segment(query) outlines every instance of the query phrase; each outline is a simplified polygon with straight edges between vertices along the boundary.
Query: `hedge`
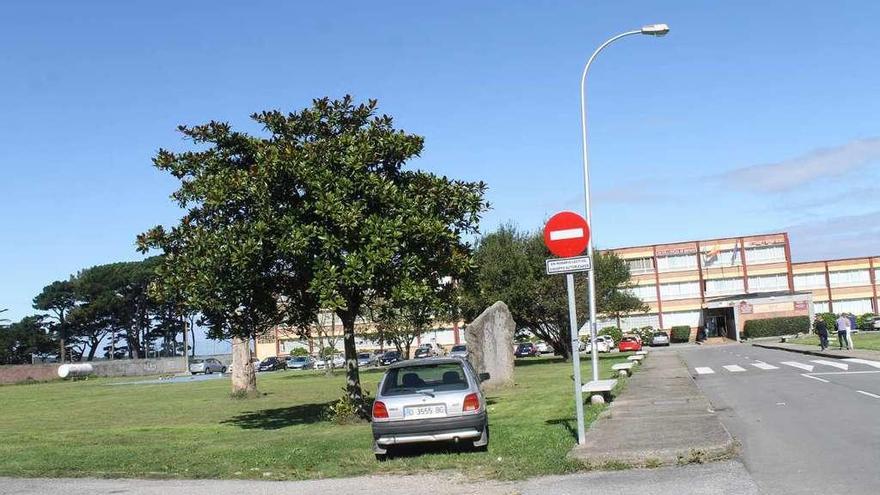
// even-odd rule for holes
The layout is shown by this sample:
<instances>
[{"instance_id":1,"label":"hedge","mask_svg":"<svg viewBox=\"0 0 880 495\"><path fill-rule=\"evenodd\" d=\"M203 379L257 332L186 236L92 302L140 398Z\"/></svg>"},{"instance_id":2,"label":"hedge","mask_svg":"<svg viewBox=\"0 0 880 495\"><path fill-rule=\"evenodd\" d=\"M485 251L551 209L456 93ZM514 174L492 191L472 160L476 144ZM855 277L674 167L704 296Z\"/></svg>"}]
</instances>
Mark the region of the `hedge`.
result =
<instances>
[{"instance_id":1,"label":"hedge","mask_svg":"<svg viewBox=\"0 0 880 495\"><path fill-rule=\"evenodd\" d=\"M677 343L689 342L690 337L691 327L686 325L682 325L678 326L671 326L671 341Z\"/></svg>"},{"instance_id":2,"label":"hedge","mask_svg":"<svg viewBox=\"0 0 880 495\"><path fill-rule=\"evenodd\" d=\"M794 317L782 317L745 321L744 332L744 338L753 338L788 335L793 335L799 333L809 333L811 328L809 316L796 316Z\"/></svg>"}]
</instances>

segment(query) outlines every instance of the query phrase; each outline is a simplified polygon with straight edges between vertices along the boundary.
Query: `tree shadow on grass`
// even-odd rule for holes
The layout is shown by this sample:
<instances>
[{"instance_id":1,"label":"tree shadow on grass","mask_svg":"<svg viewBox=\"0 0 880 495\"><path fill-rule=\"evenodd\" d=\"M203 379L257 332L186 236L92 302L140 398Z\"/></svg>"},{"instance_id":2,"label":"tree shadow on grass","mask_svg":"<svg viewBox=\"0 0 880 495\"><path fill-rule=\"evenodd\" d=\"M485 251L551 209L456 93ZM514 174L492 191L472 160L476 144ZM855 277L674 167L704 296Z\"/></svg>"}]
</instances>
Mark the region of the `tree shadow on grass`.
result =
<instances>
[{"instance_id":1,"label":"tree shadow on grass","mask_svg":"<svg viewBox=\"0 0 880 495\"><path fill-rule=\"evenodd\" d=\"M546 424L551 425L562 425L574 439L578 439L578 435L574 424L576 420L573 418L558 418L545 421Z\"/></svg>"},{"instance_id":2,"label":"tree shadow on grass","mask_svg":"<svg viewBox=\"0 0 880 495\"><path fill-rule=\"evenodd\" d=\"M238 427L244 429L251 429L274 430L296 425L311 424L323 421L327 407L334 402L310 404L303 404L289 407L259 410L240 414L223 421L220 423Z\"/></svg>"}]
</instances>

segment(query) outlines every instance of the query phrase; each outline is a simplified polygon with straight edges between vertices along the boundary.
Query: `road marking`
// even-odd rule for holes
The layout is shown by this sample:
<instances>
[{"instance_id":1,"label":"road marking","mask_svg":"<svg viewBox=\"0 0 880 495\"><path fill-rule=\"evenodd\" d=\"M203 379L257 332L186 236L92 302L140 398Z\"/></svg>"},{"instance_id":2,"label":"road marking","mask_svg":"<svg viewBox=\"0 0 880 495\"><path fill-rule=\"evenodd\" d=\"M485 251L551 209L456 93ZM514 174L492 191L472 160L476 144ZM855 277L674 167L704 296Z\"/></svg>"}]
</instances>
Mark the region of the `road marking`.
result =
<instances>
[{"instance_id":1,"label":"road marking","mask_svg":"<svg viewBox=\"0 0 880 495\"><path fill-rule=\"evenodd\" d=\"M868 392L860 390L857 390L858 393L868 396L873 398L880 399L880 395L875 394Z\"/></svg>"},{"instance_id":2,"label":"road marking","mask_svg":"<svg viewBox=\"0 0 880 495\"><path fill-rule=\"evenodd\" d=\"M862 374L875 374L880 373L880 370L871 370L869 371L850 371L828 372L819 372L811 373L814 375L839 375Z\"/></svg>"},{"instance_id":3,"label":"road marking","mask_svg":"<svg viewBox=\"0 0 880 495\"><path fill-rule=\"evenodd\" d=\"M869 366L877 368L880 368L880 362L862 359L852 358L845 358L844 360L849 362L868 365Z\"/></svg>"},{"instance_id":4,"label":"road marking","mask_svg":"<svg viewBox=\"0 0 880 495\"><path fill-rule=\"evenodd\" d=\"M567 229L552 231L550 233L550 240L556 241L557 240L562 240L580 238L584 237L584 230L581 228L570 228L572 229Z\"/></svg>"},{"instance_id":5,"label":"road marking","mask_svg":"<svg viewBox=\"0 0 880 495\"><path fill-rule=\"evenodd\" d=\"M740 366L736 365L724 365L723 367L729 371L732 372L741 372L746 371L745 369Z\"/></svg>"},{"instance_id":6,"label":"road marking","mask_svg":"<svg viewBox=\"0 0 880 495\"><path fill-rule=\"evenodd\" d=\"M848 370L848 365L846 364L835 362L824 360L811 360L811 362L824 365L833 367L844 370L844 371Z\"/></svg>"},{"instance_id":7,"label":"road marking","mask_svg":"<svg viewBox=\"0 0 880 495\"><path fill-rule=\"evenodd\" d=\"M790 361L786 361L788 362L783 362L779 363L781 364L801 369L808 371L812 371L814 367L811 365L807 365L802 363Z\"/></svg>"},{"instance_id":8,"label":"road marking","mask_svg":"<svg viewBox=\"0 0 880 495\"><path fill-rule=\"evenodd\" d=\"M809 378L825 383L829 383L829 381L818 377L807 374L802 374L800 375Z\"/></svg>"},{"instance_id":9,"label":"road marking","mask_svg":"<svg viewBox=\"0 0 880 495\"><path fill-rule=\"evenodd\" d=\"M708 367L696 367L695 370L698 374L714 374L714 370Z\"/></svg>"},{"instance_id":10,"label":"road marking","mask_svg":"<svg viewBox=\"0 0 880 495\"><path fill-rule=\"evenodd\" d=\"M769 370L778 369L778 367L769 364L764 362L758 361L759 362L751 363L751 365L763 370Z\"/></svg>"}]
</instances>

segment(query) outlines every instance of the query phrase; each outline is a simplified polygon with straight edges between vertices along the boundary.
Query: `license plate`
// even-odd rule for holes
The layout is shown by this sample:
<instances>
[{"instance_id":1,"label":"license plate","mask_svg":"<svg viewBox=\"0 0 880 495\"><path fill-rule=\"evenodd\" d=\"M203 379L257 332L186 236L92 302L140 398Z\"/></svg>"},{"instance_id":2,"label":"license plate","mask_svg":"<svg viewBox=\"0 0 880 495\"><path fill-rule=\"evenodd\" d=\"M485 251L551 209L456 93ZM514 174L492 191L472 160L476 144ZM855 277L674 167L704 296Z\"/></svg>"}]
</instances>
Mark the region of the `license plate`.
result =
<instances>
[{"instance_id":1,"label":"license plate","mask_svg":"<svg viewBox=\"0 0 880 495\"><path fill-rule=\"evenodd\" d=\"M417 419L439 417L446 417L446 406L441 404L442 405L432 405L408 407L404 407L404 419Z\"/></svg>"}]
</instances>

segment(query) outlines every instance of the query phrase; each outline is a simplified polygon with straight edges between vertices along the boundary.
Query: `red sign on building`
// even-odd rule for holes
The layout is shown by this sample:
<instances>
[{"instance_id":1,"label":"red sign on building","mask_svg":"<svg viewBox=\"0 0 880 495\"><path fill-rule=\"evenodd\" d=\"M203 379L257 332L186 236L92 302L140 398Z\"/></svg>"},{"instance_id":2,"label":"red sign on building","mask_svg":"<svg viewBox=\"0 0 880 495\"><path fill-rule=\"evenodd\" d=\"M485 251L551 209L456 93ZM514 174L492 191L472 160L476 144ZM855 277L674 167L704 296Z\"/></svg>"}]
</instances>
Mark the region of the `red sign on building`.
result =
<instances>
[{"instance_id":1,"label":"red sign on building","mask_svg":"<svg viewBox=\"0 0 880 495\"><path fill-rule=\"evenodd\" d=\"M739 305L739 310L740 314L752 314L753 312L753 305L752 305L746 301L742 301Z\"/></svg>"}]
</instances>

